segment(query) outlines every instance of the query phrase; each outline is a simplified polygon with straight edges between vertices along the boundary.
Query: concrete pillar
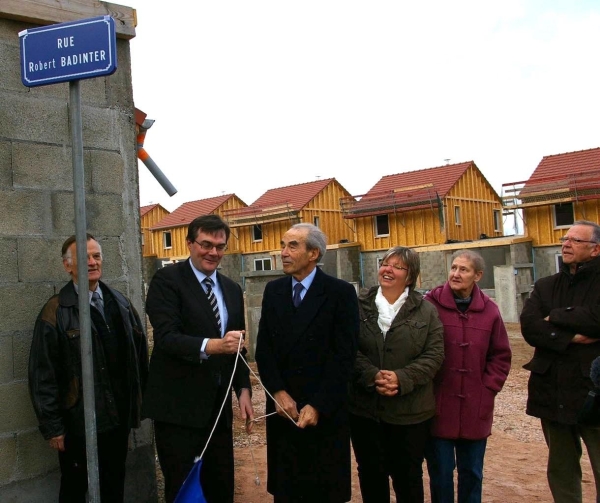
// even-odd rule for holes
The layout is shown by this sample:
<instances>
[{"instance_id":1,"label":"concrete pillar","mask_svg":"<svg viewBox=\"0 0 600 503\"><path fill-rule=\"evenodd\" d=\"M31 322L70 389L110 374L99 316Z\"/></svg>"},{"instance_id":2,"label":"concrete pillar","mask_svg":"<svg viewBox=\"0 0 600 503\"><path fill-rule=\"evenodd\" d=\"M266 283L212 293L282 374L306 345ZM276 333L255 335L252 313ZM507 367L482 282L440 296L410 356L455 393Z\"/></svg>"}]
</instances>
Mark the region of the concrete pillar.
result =
<instances>
[{"instance_id":1,"label":"concrete pillar","mask_svg":"<svg viewBox=\"0 0 600 503\"><path fill-rule=\"evenodd\" d=\"M519 314L517 298L516 277L516 269L511 265L504 265L502 266L494 266L495 301L498 305L502 317L504 322L519 323Z\"/></svg>"},{"instance_id":2,"label":"concrete pillar","mask_svg":"<svg viewBox=\"0 0 600 503\"><path fill-rule=\"evenodd\" d=\"M0 320L0 406L0 502L44 502L57 500L58 491L58 459L39 432L28 394L27 377L28 356L35 319L46 300L60 289L68 279L62 268L60 248L64 239L75 232L69 112L69 83L33 88L24 87L20 78L19 31L38 26L108 14L117 6L92 0L57 2L46 0L21 0L17 2L0 2L0 191L0 305L2 309ZM127 7L119 7L117 51L118 69L112 76L81 81L81 90L86 200L88 229L102 244L105 257L104 278L107 283L123 292L143 315L143 298L136 138L129 40L135 33L133 25L134 11ZM156 501L155 467L150 424L146 424L130 439L131 449L128 461L127 501Z\"/></svg>"}]
</instances>

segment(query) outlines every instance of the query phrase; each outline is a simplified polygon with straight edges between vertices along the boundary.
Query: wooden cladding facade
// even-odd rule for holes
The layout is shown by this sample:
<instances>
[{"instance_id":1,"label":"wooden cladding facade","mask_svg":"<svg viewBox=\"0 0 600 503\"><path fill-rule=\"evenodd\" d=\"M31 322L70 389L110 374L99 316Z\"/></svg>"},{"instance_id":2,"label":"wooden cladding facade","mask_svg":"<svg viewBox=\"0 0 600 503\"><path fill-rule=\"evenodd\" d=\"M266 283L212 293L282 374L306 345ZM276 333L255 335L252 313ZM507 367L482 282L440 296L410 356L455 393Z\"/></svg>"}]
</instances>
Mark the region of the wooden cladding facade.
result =
<instances>
[{"instance_id":1,"label":"wooden cladding facade","mask_svg":"<svg viewBox=\"0 0 600 503\"><path fill-rule=\"evenodd\" d=\"M350 223L354 222L356 227L356 240L360 243L363 250L385 250L398 245L410 247L439 245L448 242L480 239L484 235L488 237L503 236L502 219L502 204L501 199L476 167L472 165L464 173L441 200L444 207L440 208L438 202L432 199L429 207L412 210L391 212L387 214L387 225L389 232L376 232L382 228L377 222L385 219L385 215L360 217L346 220Z\"/></svg>"},{"instance_id":2,"label":"wooden cladding facade","mask_svg":"<svg viewBox=\"0 0 600 503\"><path fill-rule=\"evenodd\" d=\"M189 223L200 214L186 220L184 224L165 227L160 227L152 229L154 250L156 250L156 255L160 258L180 260L189 257L189 251L186 240ZM234 195L228 199L209 214L217 214L225 219L224 213L228 210L245 206L242 200ZM229 240L227 253L240 252L240 244L234 229L233 229Z\"/></svg>"},{"instance_id":3,"label":"wooden cladding facade","mask_svg":"<svg viewBox=\"0 0 600 503\"><path fill-rule=\"evenodd\" d=\"M142 254L144 257L157 256L156 250L155 233L150 229L170 213L158 203L150 210L141 216L140 223L142 235Z\"/></svg>"},{"instance_id":4,"label":"wooden cladding facade","mask_svg":"<svg viewBox=\"0 0 600 503\"><path fill-rule=\"evenodd\" d=\"M351 196L337 181L333 180L301 209L291 208L286 215L274 221L262 221L258 219L254 222L232 228L232 234L236 234L239 240L239 250L245 253L251 253L270 252L279 250L282 236L291 226L297 223L309 223L317 225L327 236L328 244L335 244L345 240L352 243L355 239L351 221L343 220L339 202L341 197ZM260 231L263 239L256 239L258 230L253 227L260 224Z\"/></svg>"},{"instance_id":5,"label":"wooden cladding facade","mask_svg":"<svg viewBox=\"0 0 600 503\"><path fill-rule=\"evenodd\" d=\"M523 208L523 217L525 225L525 234L533 240L533 246L560 246L559 238L565 235L572 223L561 225L557 225L555 214L555 204L550 204L538 206ZM600 199L589 199L584 201L577 201L565 202L572 205L573 211L572 221L582 220L586 220L594 222L600 222Z\"/></svg>"}]
</instances>

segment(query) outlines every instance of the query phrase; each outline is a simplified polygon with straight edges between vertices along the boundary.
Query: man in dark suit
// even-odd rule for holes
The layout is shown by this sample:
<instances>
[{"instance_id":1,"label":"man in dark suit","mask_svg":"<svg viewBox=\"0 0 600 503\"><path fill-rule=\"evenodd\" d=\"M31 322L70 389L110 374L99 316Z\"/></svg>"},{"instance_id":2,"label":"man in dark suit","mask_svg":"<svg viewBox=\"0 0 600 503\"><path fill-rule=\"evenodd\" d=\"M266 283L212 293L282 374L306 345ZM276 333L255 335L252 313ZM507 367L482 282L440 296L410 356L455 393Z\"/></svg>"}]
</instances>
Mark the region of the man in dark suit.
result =
<instances>
[{"instance_id":1,"label":"man in dark suit","mask_svg":"<svg viewBox=\"0 0 600 503\"><path fill-rule=\"evenodd\" d=\"M204 453L201 474L201 485L208 503L232 503L234 491L234 467L232 425L231 382L239 401L241 416L249 424L253 416L248 368L242 361L235 365L236 354L241 346L241 358L246 352L241 343L245 332L243 292L237 283L216 271L227 247L230 231L226 223L217 215L205 215L197 218L190 223L186 239L190 254L188 260L162 268L153 277L148 291L146 309L153 328L154 344L150 365L150 373L143 404L143 415L154 419L157 452L165 481L165 498L168 503L173 501L194 463L194 458L200 455L204 450L224 400L226 404Z\"/></svg>"},{"instance_id":2,"label":"man in dark suit","mask_svg":"<svg viewBox=\"0 0 600 503\"><path fill-rule=\"evenodd\" d=\"M347 386L356 353L359 324L357 297L354 288L348 283L325 274L316 266L326 251L326 236L315 226L308 224L296 224L285 233L281 242L283 270L289 276L268 283L265 289L257 339L256 358L261 380L276 402L267 399L267 413L278 412L267 419L267 435L268 491L273 494L275 503L326 501L330 503L341 503L351 500L350 440L347 413Z\"/></svg>"}]
</instances>

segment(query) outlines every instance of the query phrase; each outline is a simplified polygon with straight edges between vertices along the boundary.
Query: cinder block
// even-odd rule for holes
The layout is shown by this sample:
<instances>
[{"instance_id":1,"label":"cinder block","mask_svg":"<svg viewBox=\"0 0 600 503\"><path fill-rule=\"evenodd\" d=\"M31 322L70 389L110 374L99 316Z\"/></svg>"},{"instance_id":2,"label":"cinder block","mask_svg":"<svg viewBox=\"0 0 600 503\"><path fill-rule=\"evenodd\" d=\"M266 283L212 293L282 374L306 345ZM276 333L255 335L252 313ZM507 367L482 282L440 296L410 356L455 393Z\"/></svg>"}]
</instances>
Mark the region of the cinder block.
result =
<instances>
[{"instance_id":1,"label":"cinder block","mask_svg":"<svg viewBox=\"0 0 600 503\"><path fill-rule=\"evenodd\" d=\"M92 151L90 157L90 172L92 176L92 190L96 193L110 193L122 196L124 187L124 164L122 156L118 152Z\"/></svg>"},{"instance_id":2,"label":"cinder block","mask_svg":"<svg viewBox=\"0 0 600 503\"><path fill-rule=\"evenodd\" d=\"M5 93L0 95L0 137L56 144L70 144L70 132L68 126L68 103L63 101L48 99L39 94L39 99L34 99L34 92L22 95ZM42 87L56 87L54 85Z\"/></svg>"},{"instance_id":3,"label":"cinder block","mask_svg":"<svg viewBox=\"0 0 600 503\"><path fill-rule=\"evenodd\" d=\"M31 344L33 331L33 329L26 332L18 332L13 334L12 339L13 367L13 376L15 380L24 380L28 378L28 363Z\"/></svg>"},{"instance_id":4,"label":"cinder block","mask_svg":"<svg viewBox=\"0 0 600 503\"><path fill-rule=\"evenodd\" d=\"M0 72L0 89L16 92L26 92L27 88L22 84L20 74L20 52L18 44L16 45L10 45L4 42L0 42L0 68L2 68L2 72Z\"/></svg>"},{"instance_id":5,"label":"cinder block","mask_svg":"<svg viewBox=\"0 0 600 503\"><path fill-rule=\"evenodd\" d=\"M10 482L14 477L16 467L17 457L16 437L12 435L8 435L0 438L0 486Z\"/></svg>"},{"instance_id":6,"label":"cinder block","mask_svg":"<svg viewBox=\"0 0 600 503\"><path fill-rule=\"evenodd\" d=\"M121 147L121 144L118 132L118 116L119 112L115 110L90 106L82 106L82 114L83 144L88 148L96 148L108 150L119 151Z\"/></svg>"},{"instance_id":7,"label":"cinder block","mask_svg":"<svg viewBox=\"0 0 600 503\"><path fill-rule=\"evenodd\" d=\"M19 267L19 279L25 283L38 282L55 282L68 281L69 277L65 271L62 264L61 251L62 244L66 238L58 239L45 239L41 238L19 239L19 257L18 261Z\"/></svg>"},{"instance_id":8,"label":"cinder block","mask_svg":"<svg viewBox=\"0 0 600 503\"><path fill-rule=\"evenodd\" d=\"M60 473L58 469L45 475L33 479L21 480L5 485L0 484L0 500L3 503L46 503L50 501L57 501L59 492L60 478Z\"/></svg>"},{"instance_id":9,"label":"cinder block","mask_svg":"<svg viewBox=\"0 0 600 503\"><path fill-rule=\"evenodd\" d=\"M27 381L22 381L0 385L0 403L5 404L10 404L10 406L4 406L0 408L0 435L21 430L32 429L37 427L37 421L29 395Z\"/></svg>"},{"instance_id":10,"label":"cinder block","mask_svg":"<svg viewBox=\"0 0 600 503\"><path fill-rule=\"evenodd\" d=\"M115 194L98 195L88 194L86 198L86 212L87 230L95 236L120 236L125 230L126 222L123 216L123 205L121 197ZM55 232L68 236L75 232L73 193L53 193L51 197L52 203L52 221Z\"/></svg>"},{"instance_id":11,"label":"cinder block","mask_svg":"<svg viewBox=\"0 0 600 503\"><path fill-rule=\"evenodd\" d=\"M19 42L18 33L24 29L32 27L31 23L24 23L7 19L2 19L2 23L0 25L0 41L7 45L19 48ZM17 62L18 65L18 59Z\"/></svg>"},{"instance_id":12,"label":"cinder block","mask_svg":"<svg viewBox=\"0 0 600 503\"><path fill-rule=\"evenodd\" d=\"M132 113L134 108L133 93L131 83L131 59L129 42L119 39L117 41L117 51L118 69L113 75L106 77L107 85L107 103L109 107L124 110L130 110ZM134 124L133 114L131 114L131 128Z\"/></svg>"},{"instance_id":13,"label":"cinder block","mask_svg":"<svg viewBox=\"0 0 600 503\"><path fill-rule=\"evenodd\" d=\"M99 242L102 248L103 258L103 280L107 282L119 278L123 277L122 266L122 258L119 243L119 239L115 237L106 237L103 235L96 233L94 235Z\"/></svg>"},{"instance_id":14,"label":"cinder block","mask_svg":"<svg viewBox=\"0 0 600 503\"><path fill-rule=\"evenodd\" d=\"M73 191L73 176L72 151L70 147L25 143L15 143L12 154L13 162L13 187L52 190ZM86 187L89 191L91 177L90 173L85 173Z\"/></svg>"},{"instance_id":15,"label":"cinder block","mask_svg":"<svg viewBox=\"0 0 600 503\"><path fill-rule=\"evenodd\" d=\"M2 315L0 318L0 333L20 331L32 329L38 314L45 303L54 293L54 287L50 284L20 284L12 285L0 285L0 306L2 306Z\"/></svg>"},{"instance_id":16,"label":"cinder block","mask_svg":"<svg viewBox=\"0 0 600 503\"><path fill-rule=\"evenodd\" d=\"M47 442L37 429L17 434L18 457L17 466L17 476L19 479L26 478L31 478L48 472L58 467L58 458L57 451L50 448Z\"/></svg>"},{"instance_id":17,"label":"cinder block","mask_svg":"<svg viewBox=\"0 0 600 503\"><path fill-rule=\"evenodd\" d=\"M6 141L0 141L0 189L8 189L12 188L12 151L10 143ZM0 60L0 65L2 64Z\"/></svg>"},{"instance_id":18,"label":"cinder block","mask_svg":"<svg viewBox=\"0 0 600 503\"><path fill-rule=\"evenodd\" d=\"M18 279L17 240L13 239L2 238L0 241L0 281L4 283L16 282Z\"/></svg>"},{"instance_id":19,"label":"cinder block","mask_svg":"<svg viewBox=\"0 0 600 503\"><path fill-rule=\"evenodd\" d=\"M44 214L47 213L47 200L43 193L28 191L16 191L0 190L0 215L10 215L10 218L0 218L0 236L5 235L29 235L33 234L42 235L48 230ZM1 99L0 97L0 116L3 114ZM0 130L2 127L0 117Z\"/></svg>"},{"instance_id":20,"label":"cinder block","mask_svg":"<svg viewBox=\"0 0 600 503\"><path fill-rule=\"evenodd\" d=\"M0 336L0 384L5 384L13 381L13 353L12 338L9 334L4 336Z\"/></svg>"},{"instance_id":21,"label":"cinder block","mask_svg":"<svg viewBox=\"0 0 600 503\"><path fill-rule=\"evenodd\" d=\"M80 92L81 90L81 100L83 105L87 105L105 107L106 105L106 91L107 83L105 77L98 77L96 78L81 80Z\"/></svg>"}]
</instances>

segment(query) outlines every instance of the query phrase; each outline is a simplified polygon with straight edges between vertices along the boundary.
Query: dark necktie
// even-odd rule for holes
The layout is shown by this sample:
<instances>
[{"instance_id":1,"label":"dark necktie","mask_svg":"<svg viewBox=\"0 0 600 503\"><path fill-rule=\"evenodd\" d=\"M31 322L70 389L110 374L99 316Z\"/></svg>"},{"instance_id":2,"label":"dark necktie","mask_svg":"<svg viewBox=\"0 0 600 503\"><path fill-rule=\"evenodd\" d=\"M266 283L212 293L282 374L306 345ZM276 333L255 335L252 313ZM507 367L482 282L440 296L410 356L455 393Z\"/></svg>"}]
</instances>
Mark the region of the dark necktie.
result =
<instances>
[{"instance_id":1,"label":"dark necktie","mask_svg":"<svg viewBox=\"0 0 600 503\"><path fill-rule=\"evenodd\" d=\"M105 318L105 317L102 300L98 292L94 291L92 294L92 300L91 302L94 307L99 311L103 318Z\"/></svg>"},{"instance_id":2,"label":"dark necktie","mask_svg":"<svg viewBox=\"0 0 600 503\"><path fill-rule=\"evenodd\" d=\"M298 283L294 286L293 291L294 289L293 296L293 306L297 308L300 304L302 302L301 293L304 287L301 283Z\"/></svg>"},{"instance_id":3,"label":"dark necktie","mask_svg":"<svg viewBox=\"0 0 600 503\"><path fill-rule=\"evenodd\" d=\"M206 288L206 293L210 304L217 322L218 327L221 332L221 320L217 300L212 288L213 287L213 283L212 279L207 277L203 281Z\"/></svg>"}]
</instances>

